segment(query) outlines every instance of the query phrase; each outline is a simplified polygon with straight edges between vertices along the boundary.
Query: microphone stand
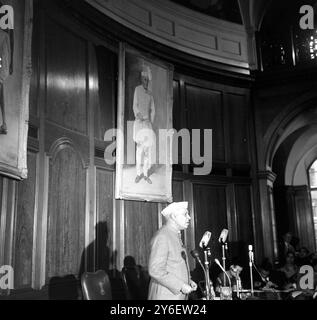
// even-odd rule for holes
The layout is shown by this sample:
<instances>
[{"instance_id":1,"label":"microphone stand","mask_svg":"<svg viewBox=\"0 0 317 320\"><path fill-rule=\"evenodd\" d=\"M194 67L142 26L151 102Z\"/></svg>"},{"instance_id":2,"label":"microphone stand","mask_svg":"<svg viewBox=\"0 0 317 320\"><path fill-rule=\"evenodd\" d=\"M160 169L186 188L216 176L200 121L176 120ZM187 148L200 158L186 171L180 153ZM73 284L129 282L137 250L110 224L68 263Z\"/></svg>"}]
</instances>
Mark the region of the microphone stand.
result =
<instances>
[{"instance_id":1,"label":"microphone stand","mask_svg":"<svg viewBox=\"0 0 317 320\"><path fill-rule=\"evenodd\" d=\"M218 265L223 272L224 274L228 279L229 283L229 287L230 291L229 292L230 300L232 300L232 284L229 276L225 269L224 270L218 259L215 259L216 264ZM223 296L223 291L221 291L220 296L220 297ZM223 290L224 286L223 288L220 290ZM222 297L221 300L223 300Z\"/></svg>"},{"instance_id":2,"label":"microphone stand","mask_svg":"<svg viewBox=\"0 0 317 320\"><path fill-rule=\"evenodd\" d=\"M206 248L204 246L205 270L204 268L205 273L205 278L206 294L206 298L207 300L211 300L212 296L211 295L211 282L210 278L209 269L210 265L209 258L211 255L210 248Z\"/></svg>"},{"instance_id":3,"label":"microphone stand","mask_svg":"<svg viewBox=\"0 0 317 320\"><path fill-rule=\"evenodd\" d=\"M221 240L222 248L222 265L224 270L226 270L226 255L225 253L227 249L228 251L228 246L226 242L225 243L222 241ZM226 278L224 274L224 286L226 286Z\"/></svg>"},{"instance_id":4,"label":"microphone stand","mask_svg":"<svg viewBox=\"0 0 317 320\"><path fill-rule=\"evenodd\" d=\"M249 264L250 274L251 290L251 296L254 297L254 293L253 280L253 266L254 260L253 255L252 246L249 246Z\"/></svg>"},{"instance_id":5,"label":"microphone stand","mask_svg":"<svg viewBox=\"0 0 317 320\"><path fill-rule=\"evenodd\" d=\"M206 299L209 300L213 300L214 297L211 290L211 282L209 272L209 265L210 267L209 258L211 255L210 248L206 248L204 245L203 250L204 250L204 254L205 262L204 261L205 267L199 257L199 254L197 250L193 250L191 253L191 254L194 258L194 259L198 261L202 269L203 269L205 280Z\"/></svg>"}]
</instances>

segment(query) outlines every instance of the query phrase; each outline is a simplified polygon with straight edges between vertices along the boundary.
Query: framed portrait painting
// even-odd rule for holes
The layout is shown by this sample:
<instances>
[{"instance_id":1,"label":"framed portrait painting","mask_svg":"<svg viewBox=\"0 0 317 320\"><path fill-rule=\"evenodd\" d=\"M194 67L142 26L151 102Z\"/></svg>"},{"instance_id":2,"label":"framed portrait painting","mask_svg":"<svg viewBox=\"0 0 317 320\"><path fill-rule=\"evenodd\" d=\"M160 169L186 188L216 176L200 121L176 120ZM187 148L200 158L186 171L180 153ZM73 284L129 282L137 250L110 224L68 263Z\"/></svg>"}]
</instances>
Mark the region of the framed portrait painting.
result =
<instances>
[{"instance_id":1,"label":"framed portrait painting","mask_svg":"<svg viewBox=\"0 0 317 320\"><path fill-rule=\"evenodd\" d=\"M172 202L172 163L171 159L172 149L172 142L169 135L173 126L172 116L173 96L173 67L166 63L139 51L125 44L120 45L118 105L118 125L116 163L116 199L162 202Z\"/></svg>"}]
</instances>

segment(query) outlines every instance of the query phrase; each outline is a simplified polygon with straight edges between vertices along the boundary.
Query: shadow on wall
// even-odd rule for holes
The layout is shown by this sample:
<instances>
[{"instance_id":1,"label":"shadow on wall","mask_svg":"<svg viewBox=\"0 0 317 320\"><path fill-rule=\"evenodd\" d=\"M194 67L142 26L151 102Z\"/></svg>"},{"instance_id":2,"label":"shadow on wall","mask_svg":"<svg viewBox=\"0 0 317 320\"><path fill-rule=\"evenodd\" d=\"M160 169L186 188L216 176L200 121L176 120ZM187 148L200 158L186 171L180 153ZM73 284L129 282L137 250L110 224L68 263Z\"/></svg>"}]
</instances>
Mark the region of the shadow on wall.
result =
<instances>
[{"instance_id":1,"label":"shadow on wall","mask_svg":"<svg viewBox=\"0 0 317 320\"><path fill-rule=\"evenodd\" d=\"M96 239L89 244L82 252L80 266L78 275L69 275L51 278L48 287L48 296L50 300L79 300L83 298L81 287L81 277L84 272L94 272L98 270L103 270L107 272L111 281L115 291L113 295L115 297L120 295L116 294L116 290L120 290L122 297L123 291L123 286L120 287L121 280L119 280L120 274L114 267L114 270L109 270L110 263L115 266L116 256L116 251L110 255L110 250L107 244L109 236L107 222L100 222L95 225Z\"/></svg>"},{"instance_id":2,"label":"shadow on wall","mask_svg":"<svg viewBox=\"0 0 317 320\"><path fill-rule=\"evenodd\" d=\"M109 273L110 257L110 250L108 246L107 247L108 241L108 235L109 235L107 222L100 222L96 224L95 229L96 239L87 246L84 250L82 254L79 272L79 280L84 271L91 272L98 270L104 270ZM85 266L85 256L86 258L86 269Z\"/></svg>"},{"instance_id":3,"label":"shadow on wall","mask_svg":"<svg viewBox=\"0 0 317 320\"><path fill-rule=\"evenodd\" d=\"M113 299L122 299L124 292L120 273L116 267L117 255L117 251L111 252L111 251L108 245L109 235L109 230L108 225L106 221L101 221L96 224L95 229L96 239L88 245L88 247L84 249L81 256L81 260L78 277L78 283L80 284L81 275L85 272L94 272L100 270L104 270L108 275L111 283L112 291L112 295ZM109 269L112 264L113 269ZM80 289L81 297L82 299L82 292Z\"/></svg>"}]
</instances>

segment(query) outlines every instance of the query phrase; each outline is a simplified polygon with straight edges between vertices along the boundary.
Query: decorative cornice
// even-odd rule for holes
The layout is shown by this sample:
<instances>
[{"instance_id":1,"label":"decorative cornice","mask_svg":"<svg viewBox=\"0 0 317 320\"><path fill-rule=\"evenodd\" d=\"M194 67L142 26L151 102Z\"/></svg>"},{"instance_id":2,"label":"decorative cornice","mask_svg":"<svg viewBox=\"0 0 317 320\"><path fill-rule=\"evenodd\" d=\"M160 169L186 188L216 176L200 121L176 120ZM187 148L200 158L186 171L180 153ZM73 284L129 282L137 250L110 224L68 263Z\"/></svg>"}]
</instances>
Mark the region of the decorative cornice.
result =
<instances>
[{"instance_id":1,"label":"decorative cornice","mask_svg":"<svg viewBox=\"0 0 317 320\"><path fill-rule=\"evenodd\" d=\"M224 21L195 12L176 4L164 0L159 2L151 0L84 0L105 15L134 31L160 43L183 52L208 60L249 69L248 49L247 40L248 37L243 25L233 23Z\"/></svg>"}]
</instances>

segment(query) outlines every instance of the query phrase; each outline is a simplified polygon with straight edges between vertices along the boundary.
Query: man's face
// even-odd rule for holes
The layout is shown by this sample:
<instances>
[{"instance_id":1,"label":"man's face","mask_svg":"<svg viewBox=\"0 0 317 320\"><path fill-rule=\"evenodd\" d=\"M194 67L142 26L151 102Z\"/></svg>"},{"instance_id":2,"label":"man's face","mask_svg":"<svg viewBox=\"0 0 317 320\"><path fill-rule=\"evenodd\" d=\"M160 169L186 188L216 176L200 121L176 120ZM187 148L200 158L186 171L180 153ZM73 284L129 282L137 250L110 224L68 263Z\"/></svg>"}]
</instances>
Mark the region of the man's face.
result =
<instances>
[{"instance_id":1,"label":"man's face","mask_svg":"<svg viewBox=\"0 0 317 320\"><path fill-rule=\"evenodd\" d=\"M286 233L284 237L285 241L285 242L290 243L292 239L292 235L289 233L287 233L287 235Z\"/></svg>"},{"instance_id":2,"label":"man's face","mask_svg":"<svg viewBox=\"0 0 317 320\"><path fill-rule=\"evenodd\" d=\"M184 209L182 209L177 212L177 213L172 214L172 218L177 225L179 229L180 230L184 230L188 228L191 218L189 215L188 210Z\"/></svg>"},{"instance_id":3,"label":"man's face","mask_svg":"<svg viewBox=\"0 0 317 320\"><path fill-rule=\"evenodd\" d=\"M141 78L142 84L145 90L149 89L148 88L149 80L147 76L141 76Z\"/></svg>"}]
</instances>

